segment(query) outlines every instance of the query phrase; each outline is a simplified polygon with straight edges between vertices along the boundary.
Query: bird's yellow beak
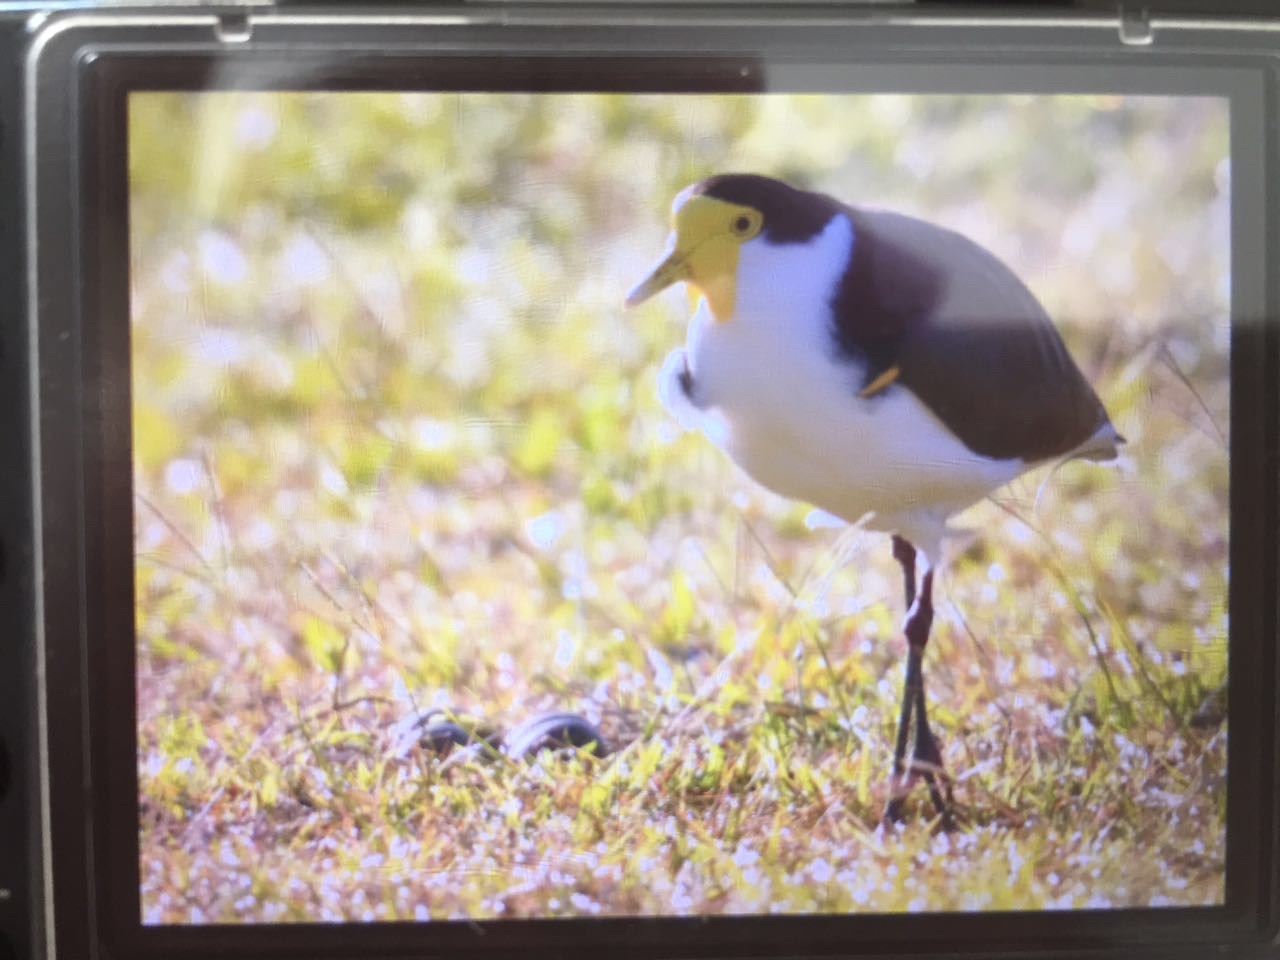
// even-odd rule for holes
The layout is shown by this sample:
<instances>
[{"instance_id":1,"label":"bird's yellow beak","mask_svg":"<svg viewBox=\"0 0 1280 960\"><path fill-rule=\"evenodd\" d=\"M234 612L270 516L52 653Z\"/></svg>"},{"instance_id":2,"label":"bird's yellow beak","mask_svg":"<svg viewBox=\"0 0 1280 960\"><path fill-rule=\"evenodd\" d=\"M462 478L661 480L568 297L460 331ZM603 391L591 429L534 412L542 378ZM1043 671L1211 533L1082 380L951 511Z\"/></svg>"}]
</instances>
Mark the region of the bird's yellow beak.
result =
<instances>
[{"instance_id":1,"label":"bird's yellow beak","mask_svg":"<svg viewBox=\"0 0 1280 960\"><path fill-rule=\"evenodd\" d=\"M761 214L754 209L703 195L695 195L679 203L673 217L673 231L666 257L627 295L626 307L635 307L677 282L687 282L706 298L716 319L722 322L732 317L735 309L737 274L741 245L758 234L762 226Z\"/></svg>"},{"instance_id":2,"label":"bird's yellow beak","mask_svg":"<svg viewBox=\"0 0 1280 960\"><path fill-rule=\"evenodd\" d=\"M689 280L690 275L686 260L687 255L679 250L678 243L672 243L670 251L663 261L643 280L632 289L625 301L626 307L631 308L639 305L677 282Z\"/></svg>"}]
</instances>

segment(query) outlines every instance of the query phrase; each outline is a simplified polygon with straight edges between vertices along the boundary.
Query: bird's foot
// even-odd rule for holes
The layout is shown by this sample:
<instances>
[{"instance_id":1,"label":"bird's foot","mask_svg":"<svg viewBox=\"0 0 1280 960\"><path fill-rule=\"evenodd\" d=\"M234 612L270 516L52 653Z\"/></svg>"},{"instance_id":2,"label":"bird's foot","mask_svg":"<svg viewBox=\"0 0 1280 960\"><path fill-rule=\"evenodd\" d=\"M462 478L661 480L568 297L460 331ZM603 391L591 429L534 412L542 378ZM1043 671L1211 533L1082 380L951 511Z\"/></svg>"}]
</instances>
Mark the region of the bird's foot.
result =
<instances>
[{"instance_id":1,"label":"bird's foot","mask_svg":"<svg viewBox=\"0 0 1280 960\"><path fill-rule=\"evenodd\" d=\"M917 776L909 770L894 774L890 779L890 786L889 796L881 821L887 826L893 827L905 820L905 802L915 784Z\"/></svg>"},{"instance_id":2,"label":"bird's foot","mask_svg":"<svg viewBox=\"0 0 1280 960\"><path fill-rule=\"evenodd\" d=\"M905 802L913 789L922 781L926 784L930 797L939 820L939 828L950 831L954 826L951 781L943 765L935 740L930 736L923 740L917 739L914 753L901 772L895 772L890 781L890 794L882 819L887 825L894 825L905 820Z\"/></svg>"},{"instance_id":3,"label":"bird's foot","mask_svg":"<svg viewBox=\"0 0 1280 960\"><path fill-rule=\"evenodd\" d=\"M952 812L953 807L952 782L945 769L937 742L923 714L917 729L911 767L925 781L935 810L940 818L940 825L945 829L950 829L953 823Z\"/></svg>"}]
</instances>

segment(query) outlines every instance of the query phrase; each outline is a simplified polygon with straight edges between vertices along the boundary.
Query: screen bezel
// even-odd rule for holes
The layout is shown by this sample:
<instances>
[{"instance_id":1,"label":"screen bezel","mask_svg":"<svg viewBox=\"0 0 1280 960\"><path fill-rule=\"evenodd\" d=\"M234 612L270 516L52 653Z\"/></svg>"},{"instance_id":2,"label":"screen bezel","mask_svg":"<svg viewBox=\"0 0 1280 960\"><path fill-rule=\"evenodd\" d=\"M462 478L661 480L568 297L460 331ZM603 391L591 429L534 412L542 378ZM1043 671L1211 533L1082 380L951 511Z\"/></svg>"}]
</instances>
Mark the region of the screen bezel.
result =
<instances>
[{"instance_id":1,"label":"screen bezel","mask_svg":"<svg viewBox=\"0 0 1280 960\"><path fill-rule=\"evenodd\" d=\"M458 31L447 52L371 56L333 50L300 53L279 47L182 54L96 46L74 77L76 128L66 172L76 187L67 216L76 240L63 314L49 298L38 316L46 659L74 657L75 674L50 686L49 716L62 706L69 714L49 727L50 746L87 748L88 808L79 810L82 849L70 837L51 853L65 885L79 860L88 942L121 956L241 954L327 956L343 955L576 950L625 944L637 954L739 955L867 952L1028 951L1044 947L1083 950L1153 946L1166 957L1177 947L1256 942L1273 895L1269 846L1252 838L1272 835L1271 770L1250 759L1274 756L1274 616L1267 585L1275 583L1277 339L1273 323L1275 246L1264 173L1274 168L1273 90L1259 66L1221 55L1151 53L1140 68L1113 54L1035 48L985 55L941 41L932 49L876 53L841 41L840 31L817 27L787 36L742 32L737 48L711 55L680 50L682 42L658 29L611 52L599 39L549 29L538 46L506 33ZM126 102L128 91L150 89L449 89L485 78L487 89L605 90L656 91L750 92L781 64L797 67L831 58L837 50L856 91L1115 92L1225 96L1231 103L1232 224L1231 611L1227 901L1223 907L1045 913L537 920L413 924L145 927L140 921L133 620L133 530L130 439ZM53 824L75 822L74 800L63 797L53 805ZM57 766L64 783L77 782L70 760Z\"/></svg>"}]
</instances>

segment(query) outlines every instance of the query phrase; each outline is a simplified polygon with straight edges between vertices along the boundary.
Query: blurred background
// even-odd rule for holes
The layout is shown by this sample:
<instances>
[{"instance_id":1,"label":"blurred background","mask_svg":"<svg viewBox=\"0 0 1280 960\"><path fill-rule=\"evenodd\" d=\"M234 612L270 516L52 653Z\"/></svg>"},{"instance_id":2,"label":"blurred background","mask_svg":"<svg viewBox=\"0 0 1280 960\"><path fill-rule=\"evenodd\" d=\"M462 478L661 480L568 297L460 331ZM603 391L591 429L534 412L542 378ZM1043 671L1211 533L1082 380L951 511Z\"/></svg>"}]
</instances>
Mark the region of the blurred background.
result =
<instances>
[{"instance_id":1,"label":"blurred background","mask_svg":"<svg viewBox=\"0 0 1280 960\"><path fill-rule=\"evenodd\" d=\"M757 488L702 437L682 434L656 401L655 376L665 354L683 341L688 305L679 289L626 314L621 299L662 253L670 201L683 186L717 171L763 172L861 204L895 208L957 229L1000 255L1042 300L1130 446L1117 468L1072 463L1047 480L1034 474L960 520L983 531L942 575L939 626L927 669L948 764L990 820L1030 806L1064 833L1035 835L1049 859L985 887L977 860L929 886L933 909L1216 901L1221 895L1223 736L1193 733L1205 704L1225 685L1230 181L1225 100L1086 96L671 96L471 94L132 93L129 107L140 766L145 907L151 920L360 918L352 891L382 889L384 868L335 864L321 841L356 816L361 851L386 858L388 839L468 816L432 794L435 773L374 780L407 716L441 706L508 726L546 709L575 709L621 744L660 742L676 770L705 770L692 737L745 737L743 767L762 768L769 750L807 760L872 825L900 685L900 581L883 538L809 529L806 510ZM433 894L383 892L383 915L592 912L547 888L503 901L477 877L508 875L503 864L463 868ZM610 843L623 879L580 894L614 912L754 909L769 902L690 894L678 867L633 876ZM1087 784L1080 804L1121 823L1089 864L1063 865L1073 822L1048 791L1068 780ZM295 873L333 876L332 891L277 898L218 887L255 850L264 891ZM916 896L897 884L870 899L820 899L815 880L781 909L906 909ZM874 875L848 838L815 830L778 877L818 858ZM779 707L813 712L826 734L796 728L772 746L749 739ZM579 852L579 797L537 829ZM673 813L639 778L619 822ZM1167 770L1198 750L1206 778L1171 786ZM364 800L338 791L365 776ZM213 878L193 906L196 876Z\"/></svg>"}]
</instances>

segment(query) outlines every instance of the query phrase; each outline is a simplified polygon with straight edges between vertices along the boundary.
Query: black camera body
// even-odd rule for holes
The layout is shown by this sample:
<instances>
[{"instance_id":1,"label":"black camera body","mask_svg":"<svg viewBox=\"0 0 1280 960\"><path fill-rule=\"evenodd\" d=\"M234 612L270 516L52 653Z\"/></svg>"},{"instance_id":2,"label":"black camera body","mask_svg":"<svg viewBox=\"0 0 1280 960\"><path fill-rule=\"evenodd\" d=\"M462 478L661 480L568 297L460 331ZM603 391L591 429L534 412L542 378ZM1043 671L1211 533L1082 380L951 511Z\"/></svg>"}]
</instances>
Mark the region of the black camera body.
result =
<instances>
[{"instance_id":1,"label":"black camera body","mask_svg":"<svg viewBox=\"0 0 1280 960\"><path fill-rule=\"evenodd\" d=\"M568 956L616 950L629 956L1274 956L1280 917L1277 897L1276 477L1280 477L1280 26L1267 4L1239 5L1232 12L1175 4L463 4L86 8L76 4L0 12L0 440L10 465L0 473L0 608L8 633L0 645L0 958ZM1220 452L1204 477L1220 477L1214 494L1196 494L1230 529L1204 531L1205 543L1217 543L1223 596L1176 566L1180 558L1147 557L1140 574L1115 573L1137 565L1139 535L1121 533L1097 574L1117 584L1097 597L1080 585L1085 567L1064 568L1066 553L1028 553L1051 586L1026 586L1030 611L1054 601L1074 619L1073 695L1059 695L1064 667L1038 652L1033 662L1055 711L1046 720L1003 720L1009 743L991 746L989 727L956 705L968 682L946 673L938 747L928 744L918 659L907 669L896 755L890 766L892 713L850 709L839 693L857 678L869 690L900 661L877 661L870 644L845 646L833 657L821 638L833 611L779 573L776 550L812 543L820 523L807 526L759 487L813 504L855 527L864 520L794 492L729 442L719 444L758 482L755 487L659 426L662 407L650 399L657 362L612 377L605 361L573 352L614 334L635 355L656 349L657 333L628 340L636 326L601 320L591 334L557 341L556 321L580 323L573 296L588 298L582 314L616 301L620 317L631 262L611 232L614 200L645 259L659 264L627 304L654 319L673 306L646 298L684 282L707 314L707 338L750 314L707 280L688 231L705 229L686 210L733 210L744 241L822 235L797 213L795 222L749 191L706 175L723 162L780 158L761 174L814 181L803 203L859 179L884 186L888 171L918 165L915 217L950 215L970 225L1038 294L1042 286L1074 305L1045 237L1061 239L1091 197L1099 218L1107 205L1081 183L1098 184L1104 165L1026 187L1027 205L1054 226L1035 226L1021 204L988 223L949 188L928 146L967 128L986 138L991 155L1021 136L1007 168L992 161L974 197L1035 169L1054 171L1028 106L978 110L981 98L1040 98L1038 111L1058 110L1050 98L1080 98L1071 130L1099 131L1098 156L1136 156L1162 136L1188 152L1151 160L1146 170L1167 173L1193 154L1225 196L1204 229L1230 238L1223 265L1212 276L1228 305L1225 327L1199 341L1192 321L1152 319L1148 367L1115 359L1145 335L1129 318L1066 317L1069 346L1087 375L1107 383L1099 404L1159 367L1167 391L1186 386L1177 415L1202 419L1161 429L1171 449L1188 432ZM1158 788L1176 817L1190 817L1196 796L1225 822L1220 897L1211 904L1169 900L1169 890L1143 900L1099 864L1097 900L1047 893L1062 870L1033 866L1022 874L1025 857L1052 856L1047 846L1019 854L1021 838L1066 843L1076 833L1130 832L1134 860L1163 816L1132 810L1096 770L1074 782L1083 762L1053 766L1055 750L1162 771ZM498 823L463 846L501 851L537 806L573 787L572 811L600 809L580 817L558 863L599 864L560 881L563 891L506 894L531 867L523 852L492 854L511 881L472 896L469 878L480 868L457 867L452 889L433 902L406 866L395 882L382 878L389 836L409 845L441 842L429 817L409 808L438 803L443 823ZM882 336L856 319L872 315L864 299L839 329L858 361L848 399L868 406L908 391L924 396L945 425L953 393L930 381L972 355L972 366L1005 346L932 348L878 300L873 320L893 328ZM364 858L344 869L388 891L379 913L370 893L366 917L350 903L358 883L320 907L288 905L264 915L259 901L275 890L242 847L232 847L237 816L264 835L292 810L291 830L335 830L307 870L330 870L348 841ZM993 881L971 901L903 894L891 909L858 908L875 890L858 886L858 869L899 875L894 843L917 843L923 869L967 844L1013 844L1007 886ZM752 578L776 577L753 630L742 626L732 639L733 605L712 608L714 577L601 574L593 587L562 544L580 535L591 558L591 532L609 524L604 555L667 550L673 570L691 549L661 523L687 522L726 593L752 597ZM829 123L858 98L882 97L884 130L934 123L915 150L863 165L837 158L808 164L803 145L780 139L818 129L800 116L805 96ZM342 534L308 548L309 523L251 517L255 482L277 496L286 482L263 479L264 462L242 452L278 429L294 445L307 481L287 493L296 502L325 502ZM1107 455L1137 452L1137 480L1072 480L1082 503L1092 489L1120 516L1125 482L1151 492L1159 511L1144 515L1153 544L1184 508L1172 474L1143 474L1145 412L1114 414ZM486 539L486 551L454 566L433 559L412 568L419 607L380 592L402 581L351 544L363 535L401 545L392 510L418 538L404 551L440 547L457 524ZM215 668L202 679L218 709L184 716L199 694L162 686L186 666L234 646L220 666L234 690L279 666L280 677L262 681L279 698L269 722L247 721L244 741L214 725L240 701L219 687ZM1230 624L1214 651L1186 655L1163 648L1156 626L1125 634L1117 597L1166 595L1191 607L1199 589L1209 613L1184 624L1187 637ZM521 659L520 644L454 638L440 662L413 659L421 637L448 634L424 609L457 602L450 630L477 592L501 629L538 632L549 638L536 671ZM938 286L881 220L854 204L851 250L878 242L908 313L945 300L956 279L944 277ZM395 407L434 366L399 366L431 337L448 344L465 324L506 331L469 354L464 341L440 355L471 357L480 372L429 382L440 407L403 415ZM920 656L917 637L935 563L946 571L925 531L875 524L867 530L894 533L894 558L906 570L906 609L894 609L887 632L907 613L903 649ZM194 597L225 596L237 553L252 535L272 545L239 599L219 599L226 622L203 647ZM651 860L655 889L696 874L704 899L686 911L592 878L632 877L634 862ZM189 396L165 408L148 385L202 378L244 364L226 376L216 413L183 420ZM789 788L771 834L752 835L731 812L764 782ZM327 109L363 97L364 136L394 130L362 153L360 143L325 145ZM789 872L751 871L785 829L787 837L820 836L845 817L825 853L797 852ZM1076 244L1075 292L1085 277L1106 291L1139 285L1143 266L1100 263ZM399 286L378 272L378 250L436 257L436 244L454 258ZM969 641L940 591L928 613L947 626L943 655L968 669L988 648ZM414 171L378 158L402 145L405 131L429 130L439 167ZM820 744L811 767L775 781L769 744ZM956 570L986 572L1000 597L1011 564L979 547L959 549ZM645 487L647 469L626 460L628 443L650 456L646 463L688 468L684 486ZM283 568L297 607L271 619L253 605ZM1163 226L1119 217L1086 241L1139 233L1154 250ZM1031 780L1062 776L1037 793L1020 778L983 780L1025 749ZM861 560L859 590L890 582L900 604L890 556ZM365 798L386 790L404 819L380 833ZM164 310L182 302L207 312L191 322L192 353ZM243 883L241 916L211 892L220 862L230 883ZM549 265L563 248L579 248L563 262L594 273L608 297ZM298 275L257 301L238 287L291 269ZM1194 121L1203 114L1226 154L1214 168ZM271 375L251 365L253 353L271 353L289 386L264 388ZM1169 727L1138 743L1133 716L1168 716ZM1063 645L1058 622L1017 627L1024 639L1042 630L1046 646ZM1091 789L1108 798L1092 821L1073 818ZM1186 373L1196 348L1222 362L1200 378ZM1183 114L1141 114L1147 101L1182 98ZM450 587L491 561L494 586ZM756 651L761 637L786 635L791 646L770 659ZM742 518L732 534L699 522L719 510ZM697 406L697 371L685 366L675 385ZM1096 453L1073 440L1036 463ZM859 785L842 777L855 758L876 770ZM636 183L630 188L618 159L634 141ZM974 666L990 690L1004 685L1007 670ZM173 184L183 163L201 168L183 194ZM811 632L785 633L790 612L802 608ZM185 435L231 438L226 447L183 445ZM1013 505L1034 521L1043 487ZM972 785L955 818L942 793ZM929 112L929 97L969 96L969 102ZM553 370L527 389L511 369ZM627 677L652 676L641 694L618 693ZM823 892L808 900L785 900L785 884ZM244 222L220 190L242 189ZM1180 863L1214 859L1188 841ZM795 97L765 123L766 99ZM793 659L795 674L768 675L768 664ZM148 431L161 438L154 464L142 447ZM214 742L233 762L217 771L209 757ZM1176 755L1161 751L1161 736L1186 738ZM429 333L414 333L424 311L437 308ZM650 831L670 829L674 839L646 847ZM650 762L655 772L644 784L626 778ZM516 359L503 360L504 341L525 343ZM1160 251L1176 284L1178 251ZM627 653L618 637L637 637L644 654ZM554 383L555 375L583 378L581 390ZM628 599L609 601L617 584L633 584ZM1001 406L1035 405L1034 389ZM575 213L560 220L545 191ZM739 275L735 292L741 302L754 289ZM542 302L522 305L526 289L542 289ZM644 819L646 805L663 809L666 821ZM263 863L278 855L271 840L260 845ZM778 893L750 900L752 882ZM725 832L705 831L713 807ZM518 521L480 520L510 508ZM285 150L291 123L308 125ZM207 830L208 857L190 837ZM659 244L671 203L669 248ZM253 247L255 228L278 236ZM833 157L840 151L816 144L812 156ZM1222 115L1201 108L1210 98L1224 104ZM1100 331L1109 323L1124 331L1111 340ZM491 156L467 157L470 140ZM165 861L170 843L187 859ZM1130 718L1108 727L1107 710ZM982 455L992 462L1013 462L1006 453ZM404 854L404 863L422 864L420 851ZM725 697L722 714L701 710ZM271 567L272 552L294 559Z\"/></svg>"}]
</instances>

